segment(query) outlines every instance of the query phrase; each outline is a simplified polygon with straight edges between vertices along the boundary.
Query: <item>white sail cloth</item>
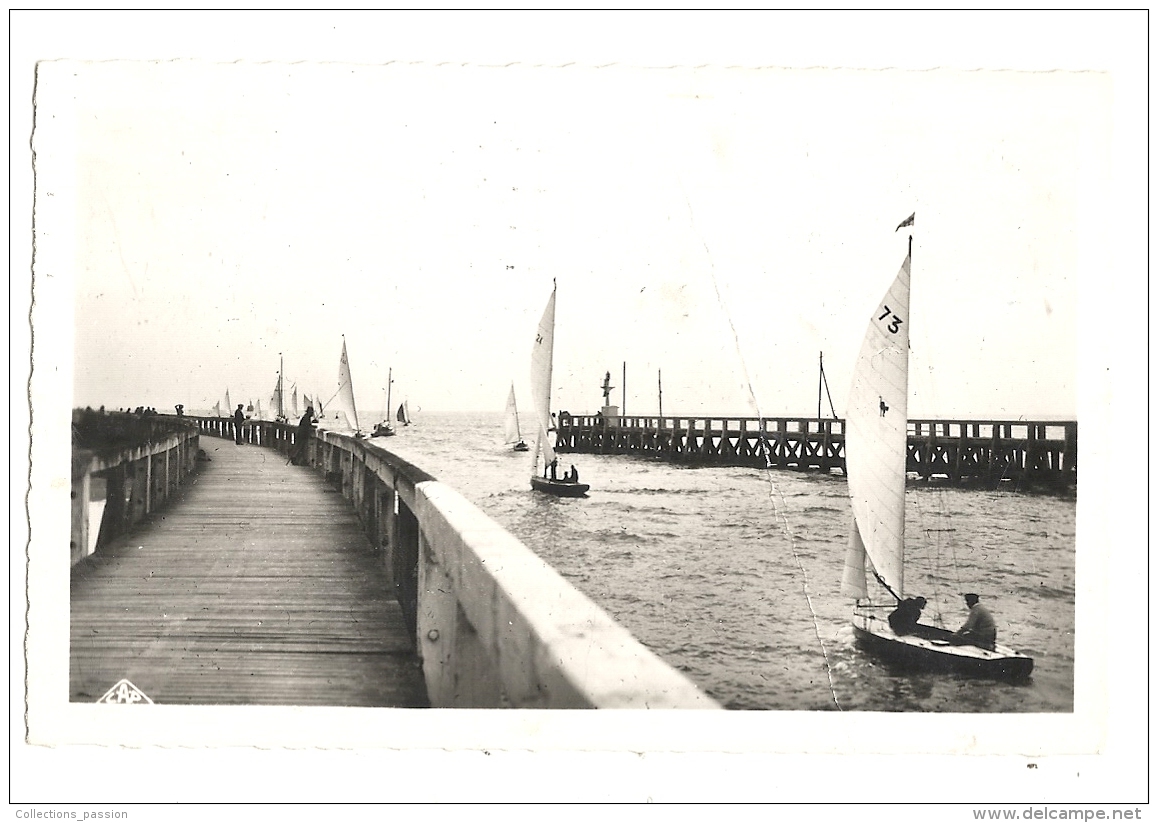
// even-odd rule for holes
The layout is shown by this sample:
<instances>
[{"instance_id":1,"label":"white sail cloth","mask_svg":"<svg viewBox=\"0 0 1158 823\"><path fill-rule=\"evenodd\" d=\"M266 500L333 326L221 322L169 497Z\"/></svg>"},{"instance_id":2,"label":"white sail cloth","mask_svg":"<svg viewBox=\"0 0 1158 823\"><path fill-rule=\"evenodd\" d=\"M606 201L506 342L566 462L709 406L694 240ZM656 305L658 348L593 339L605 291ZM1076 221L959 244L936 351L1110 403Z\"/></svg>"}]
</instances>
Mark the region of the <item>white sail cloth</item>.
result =
<instances>
[{"instance_id":1,"label":"white sail cloth","mask_svg":"<svg viewBox=\"0 0 1158 823\"><path fill-rule=\"evenodd\" d=\"M846 416L845 456L854 522L841 590L857 597L866 597L864 554L868 556L874 570L899 598L904 596L904 510L908 419L909 299L911 256L907 257L870 321L855 367Z\"/></svg>"},{"instance_id":2,"label":"white sail cloth","mask_svg":"<svg viewBox=\"0 0 1158 823\"><path fill-rule=\"evenodd\" d=\"M521 437L518 422L516 401L514 385L512 381L506 404L504 416L504 443L516 443Z\"/></svg>"},{"instance_id":3,"label":"white sail cloth","mask_svg":"<svg viewBox=\"0 0 1158 823\"><path fill-rule=\"evenodd\" d=\"M360 429L355 404L350 369L345 341L343 338L342 350L339 367L339 383L336 401L339 407L335 410L344 412L348 425L356 431Z\"/></svg>"},{"instance_id":4,"label":"white sail cloth","mask_svg":"<svg viewBox=\"0 0 1158 823\"><path fill-rule=\"evenodd\" d=\"M538 326L531 359L531 383L532 397L537 428L535 458L533 472L537 474L540 468L548 465L557 458L549 440L551 383L552 379L556 292L554 287ZM541 453L543 462L538 462Z\"/></svg>"}]
</instances>

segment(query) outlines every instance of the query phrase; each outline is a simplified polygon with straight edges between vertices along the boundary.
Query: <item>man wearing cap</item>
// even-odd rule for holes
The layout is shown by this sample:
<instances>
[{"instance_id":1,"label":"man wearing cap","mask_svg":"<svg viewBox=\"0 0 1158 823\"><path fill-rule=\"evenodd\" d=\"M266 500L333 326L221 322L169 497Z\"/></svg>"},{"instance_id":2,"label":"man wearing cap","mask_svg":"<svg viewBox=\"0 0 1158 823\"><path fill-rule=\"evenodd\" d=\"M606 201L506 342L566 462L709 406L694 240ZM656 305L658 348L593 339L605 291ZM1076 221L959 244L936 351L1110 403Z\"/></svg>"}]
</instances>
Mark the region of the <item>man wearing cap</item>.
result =
<instances>
[{"instance_id":1,"label":"man wearing cap","mask_svg":"<svg viewBox=\"0 0 1158 823\"><path fill-rule=\"evenodd\" d=\"M968 593L963 596L970 611L966 621L956 634L960 643L973 645L990 650L994 649L996 641L996 626L993 616L987 608L979 603L979 596L974 593Z\"/></svg>"}]
</instances>

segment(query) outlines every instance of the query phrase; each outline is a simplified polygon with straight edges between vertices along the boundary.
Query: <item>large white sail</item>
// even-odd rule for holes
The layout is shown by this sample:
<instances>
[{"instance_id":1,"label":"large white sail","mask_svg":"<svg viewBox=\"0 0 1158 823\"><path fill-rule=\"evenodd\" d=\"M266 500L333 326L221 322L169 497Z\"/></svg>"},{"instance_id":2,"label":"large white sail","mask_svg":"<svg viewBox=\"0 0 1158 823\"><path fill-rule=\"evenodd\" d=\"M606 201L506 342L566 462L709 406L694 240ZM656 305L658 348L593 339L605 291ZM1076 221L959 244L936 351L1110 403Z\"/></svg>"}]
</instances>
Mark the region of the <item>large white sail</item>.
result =
<instances>
[{"instance_id":1,"label":"large white sail","mask_svg":"<svg viewBox=\"0 0 1158 823\"><path fill-rule=\"evenodd\" d=\"M232 405L228 388L227 388L225 392L225 407L227 416L232 416L235 410L234 406Z\"/></svg>"},{"instance_id":2,"label":"large white sail","mask_svg":"<svg viewBox=\"0 0 1158 823\"><path fill-rule=\"evenodd\" d=\"M343 337L342 350L339 369L339 384L337 396L338 409L344 413L351 428L358 432L359 427L352 386L350 370L345 341Z\"/></svg>"},{"instance_id":3,"label":"large white sail","mask_svg":"<svg viewBox=\"0 0 1158 823\"><path fill-rule=\"evenodd\" d=\"M515 443L521 439L521 434L519 428L514 385L512 381L506 404L504 416L504 443Z\"/></svg>"},{"instance_id":4,"label":"large white sail","mask_svg":"<svg viewBox=\"0 0 1158 823\"><path fill-rule=\"evenodd\" d=\"M863 596L850 581L855 575L856 542L860 542L876 572L898 597L903 597L905 469L906 465L909 338L910 253L870 321L855 367L847 411L845 444L848 487L855 519L843 590ZM864 571L860 575L863 590Z\"/></svg>"},{"instance_id":5,"label":"large white sail","mask_svg":"<svg viewBox=\"0 0 1158 823\"><path fill-rule=\"evenodd\" d=\"M554 287L538 326L531 359L531 383L532 397L537 428L534 473L538 473L541 466L546 466L556 459L556 455L550 443L548 433L551 427L550 414L550 404L553 363L553 346L555 315L556 291ZM540 453L544 462L538 462Z\"/></svg>"}]
</instances>

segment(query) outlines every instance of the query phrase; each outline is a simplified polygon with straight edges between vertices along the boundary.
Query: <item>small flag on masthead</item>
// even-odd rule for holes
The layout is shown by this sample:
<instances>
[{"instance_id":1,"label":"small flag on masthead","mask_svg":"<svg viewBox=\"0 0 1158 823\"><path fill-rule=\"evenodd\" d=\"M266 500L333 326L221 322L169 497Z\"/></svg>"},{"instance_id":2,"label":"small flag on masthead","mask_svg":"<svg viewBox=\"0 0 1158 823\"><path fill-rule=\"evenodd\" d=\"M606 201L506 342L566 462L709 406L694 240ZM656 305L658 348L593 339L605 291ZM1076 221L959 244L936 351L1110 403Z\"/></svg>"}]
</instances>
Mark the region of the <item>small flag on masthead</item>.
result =
<instances>
[{"instance_id":1,"label":"small flag on masthead","mask_svg":"<svg viewBox=\"0 0 1158 823\"><path fill-rule=\"evenodd\" d=\"M903 227L910 226L914 225L915 216L915 212L900 223L895 230L896 231Z\"/></svg>"}]
</instances>

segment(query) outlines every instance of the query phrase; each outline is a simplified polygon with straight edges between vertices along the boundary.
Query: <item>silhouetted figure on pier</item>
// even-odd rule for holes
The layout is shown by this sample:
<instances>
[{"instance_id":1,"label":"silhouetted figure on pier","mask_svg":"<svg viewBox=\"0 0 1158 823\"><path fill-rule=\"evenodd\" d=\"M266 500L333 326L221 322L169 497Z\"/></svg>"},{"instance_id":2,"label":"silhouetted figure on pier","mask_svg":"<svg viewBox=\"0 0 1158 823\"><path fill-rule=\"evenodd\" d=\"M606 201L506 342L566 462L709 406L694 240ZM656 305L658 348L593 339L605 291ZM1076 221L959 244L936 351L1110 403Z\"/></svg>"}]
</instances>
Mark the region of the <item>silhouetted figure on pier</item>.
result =
<instances>
[{"instance_id":1,"label":"silhouetted figure on pier","mask_svg":"<svg viewBox=\"0 0 1158 823\"><path fill-rule=\"evenodd\" d=\"M299 461L305 457L309 440L312 434L314 419L312 406L308 406L300 420L296 432L294 449L290 456L290 462L294 465L300 465Z\"/></svg>"},{"instance_id":2,"label":"silhouetted figure on pier","mask_svg":"<svg viewBox=\"0 0 1158 823\"><path fill-rule=\"evenodd\" d=\"M907 598L899 602L897 607L888 617L889 623L895 634L900 635L911 634L915 632L923 609L927 604L926 598L921 597Z\"/></svg>"},{"instance_id":3,"label":"silhouetted figure on pier","mask_svg":"<svg viewBox=\"0 0 1158 823\"><path fill-rule=\"evenodd\" d=\"M242 404L238 404L233 416L234 423L235 445L241 445L242 441L242 429L245 419L245 415Z\"/></svg>"},{"instance_id":4,"label":"silhouetted figure on pier","mask_svg":"<svg viewBox=\"0 0 1158 823\"><path fill-rule=\"evenodd\" d=\"M184 416L184 408L183 404L177 404L175 407L176 411L176 415L179 417Z\"/></svg>"}]
</instances>

